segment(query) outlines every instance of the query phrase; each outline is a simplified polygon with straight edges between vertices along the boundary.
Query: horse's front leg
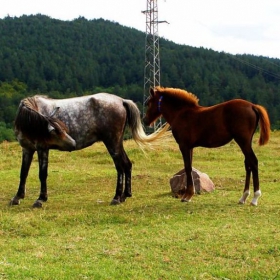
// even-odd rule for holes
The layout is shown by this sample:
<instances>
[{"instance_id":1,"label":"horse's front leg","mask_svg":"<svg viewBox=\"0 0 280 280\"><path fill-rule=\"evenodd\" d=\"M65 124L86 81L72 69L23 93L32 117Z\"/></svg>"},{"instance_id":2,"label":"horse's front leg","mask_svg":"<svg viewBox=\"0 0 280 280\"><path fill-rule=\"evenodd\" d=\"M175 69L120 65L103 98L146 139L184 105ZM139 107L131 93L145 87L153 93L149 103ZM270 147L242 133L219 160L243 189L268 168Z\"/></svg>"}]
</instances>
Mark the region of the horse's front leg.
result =
<instances>
[{"instance_id":1,"label":"horse's front leg","mask_svg":"<svg viewBox=\"0 0 280 280\"><path fill-rule=\"evenodd\" d=\"M24 148L22 148L22 161L20 174L20 178L19 187L16 195L11 199L10 204L11 205L19 205L20 203L20 199L24 199L25 195L25 189L26 181L29 171L30 167L33 157L35 150L31 150Z\"/></svg>"},{"instance_id":2,"label":"horse's front leg","mask_svg":"<svg viewBox=\"0 0 280 280\"><path fill-rule=\"evenodd\" d=\"M192 175L192 161L193 149L189 149L184 147L180 147L181 152L183 157L185 169L186 179L186 188L181 199L182 202L190 202L193 195L194 195L195 191Z\"/></svg>"},{"instance_id":3,"label":"horse's front leg","mask_svg":"<svg viewBox=\"0 0 280 280\"><path fill-rule=\"evenodd\" d=\"M39 170L39 176L41 187L40 194L37 200L34 202L33 207L37 208L41 208L43 206L43 202L46 202L48 198L47 191L47 186L48 166L48 162L49 150L47 149L38 149L37 154L38 152Z\"/></svg>"}]
</instances>

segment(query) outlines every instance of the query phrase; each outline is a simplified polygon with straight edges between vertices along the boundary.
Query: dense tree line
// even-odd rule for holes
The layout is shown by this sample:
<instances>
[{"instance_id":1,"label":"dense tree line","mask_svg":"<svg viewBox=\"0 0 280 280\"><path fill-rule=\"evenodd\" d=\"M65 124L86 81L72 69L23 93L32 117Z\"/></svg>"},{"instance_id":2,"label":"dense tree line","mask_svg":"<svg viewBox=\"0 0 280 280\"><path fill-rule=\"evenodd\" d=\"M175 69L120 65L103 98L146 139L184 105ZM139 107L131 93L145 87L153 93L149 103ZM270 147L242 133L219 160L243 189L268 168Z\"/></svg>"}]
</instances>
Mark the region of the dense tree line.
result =
<instances>
[{"instance_id":1,"label":"dense tree line","mask_svg":"<svg viewBox=\"0 0 280 280\"><path fill-rule=\"evenodd\" d=\"M34 16L8 17L0 20L0 142L4 139L10 140L14 116L19 102L23 97L37 93L46 94L52 97L64 98L102 91L110 92L135 101L141 108L143 99L143 86L145 33L102 19L88 20L81 17L72 21L64 21L53 19L43 15L32 15ZM161 38L160 43L161 75L161 85L166 86L183 88L194 93L199 97L201 105L208 106L227 100L235 98L243 98L263 105L267 108L274 128L280 128L280 60L271 58L248 55L232 55L203 48L196 48L177 44Z\"/></svg>"}]
</instances>

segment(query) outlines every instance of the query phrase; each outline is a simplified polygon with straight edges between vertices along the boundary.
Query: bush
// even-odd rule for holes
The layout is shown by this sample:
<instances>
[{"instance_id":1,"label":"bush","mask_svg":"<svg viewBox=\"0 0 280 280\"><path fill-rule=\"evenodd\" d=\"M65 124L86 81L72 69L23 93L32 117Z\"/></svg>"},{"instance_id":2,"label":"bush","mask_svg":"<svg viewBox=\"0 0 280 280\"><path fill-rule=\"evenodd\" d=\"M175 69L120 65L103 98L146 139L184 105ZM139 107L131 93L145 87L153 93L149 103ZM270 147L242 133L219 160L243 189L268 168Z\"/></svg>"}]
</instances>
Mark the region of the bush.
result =
<instances>
[{"instance_id":1,"label":"bush","mask_svg":"<svg viewBox=\"0 0 280 280\"><path fill-rule=\"evenodd\" d=\"M2 141L7 141L11 142L16 140L14 132L15 131L11 128L7 128L5 123L4 122L0 122L0 143L4 142Z\"/></svg>"}]
</instances>

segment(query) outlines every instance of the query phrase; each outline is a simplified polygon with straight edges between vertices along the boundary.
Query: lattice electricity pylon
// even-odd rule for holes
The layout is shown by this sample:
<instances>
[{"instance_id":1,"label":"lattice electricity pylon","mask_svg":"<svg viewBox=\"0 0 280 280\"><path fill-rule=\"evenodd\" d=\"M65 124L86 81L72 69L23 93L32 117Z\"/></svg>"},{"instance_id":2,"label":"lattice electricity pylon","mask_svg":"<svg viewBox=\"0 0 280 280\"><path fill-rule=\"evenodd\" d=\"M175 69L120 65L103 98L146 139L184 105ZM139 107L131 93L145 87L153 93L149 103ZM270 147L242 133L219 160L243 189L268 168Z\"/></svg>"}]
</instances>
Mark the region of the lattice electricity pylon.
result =
<instances>
[{"instance_id":1,"label":"lattice electricity pylon","mask_svg":"<svg viewBox=\"0 0 280 280\"><path fill-rule=\"evenodd\" d=\"M145 114L144 109L145 111L145 104L149 96L149 91L151 87L160 86L160 64L159 47L158 24L167 21L158 21L158 9L157 0L147 0L147 7L145 11L141 11L146 15L146 32L145 51L145 55L144 78L144 83L143 106L143 115ZM154 126L154 130L155 130L162 125L161 118Z\"/></svg>"}]
</instances>

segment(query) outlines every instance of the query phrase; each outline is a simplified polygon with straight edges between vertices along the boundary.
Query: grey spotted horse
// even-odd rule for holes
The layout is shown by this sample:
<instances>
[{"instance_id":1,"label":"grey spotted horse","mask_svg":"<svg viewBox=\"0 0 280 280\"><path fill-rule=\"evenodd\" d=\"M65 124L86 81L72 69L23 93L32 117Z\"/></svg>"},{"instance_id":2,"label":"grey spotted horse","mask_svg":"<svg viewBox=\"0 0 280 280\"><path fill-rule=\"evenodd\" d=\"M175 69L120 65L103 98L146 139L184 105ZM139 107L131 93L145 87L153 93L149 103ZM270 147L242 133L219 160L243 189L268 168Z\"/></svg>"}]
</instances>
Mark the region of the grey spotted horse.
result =
<instances>
[{"instance_id":1,"label":"grey spotted horse","mask_svg":"<svg viewBox=\"0 0 280 280\"><path fill-rule=\"evenodd\" d=\"M18 205L25 196L25 189L26 181L34 153L37 152L39 164L39 177L41 184L41 188L39 196L32 207L42 207L43 203L48 200L47 187L48 165L49 150L54 149L65 151L73 151L82 149L87 147L98 141L102 141L105 145L114 162L117 173L117 177L116 192L111 204L118 204L125 201L127 197L131 197L131 180L132 164L125 151L123 145L123 138L126 125L128 125L131 131L133 139L142 147L157 139L160 139L168 134L168 126L163 126L155 132L149 135L145 134L141 121L140 113L136 105L133 101L121 98L115 95L106 93L100 93L86 96L63 99L52 99L45 96L37 95L23 99L19 106L15 121L15 134L22 148L22 161L19 186L16 195L10 200L10 205ZM123 191L123 181L125 186Z\"/></svg>"}]
</instances>

